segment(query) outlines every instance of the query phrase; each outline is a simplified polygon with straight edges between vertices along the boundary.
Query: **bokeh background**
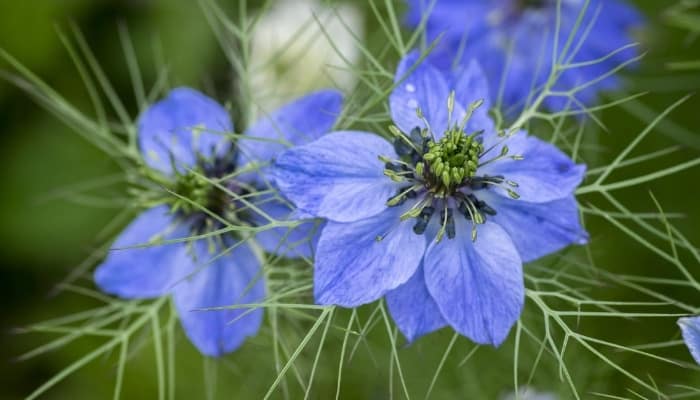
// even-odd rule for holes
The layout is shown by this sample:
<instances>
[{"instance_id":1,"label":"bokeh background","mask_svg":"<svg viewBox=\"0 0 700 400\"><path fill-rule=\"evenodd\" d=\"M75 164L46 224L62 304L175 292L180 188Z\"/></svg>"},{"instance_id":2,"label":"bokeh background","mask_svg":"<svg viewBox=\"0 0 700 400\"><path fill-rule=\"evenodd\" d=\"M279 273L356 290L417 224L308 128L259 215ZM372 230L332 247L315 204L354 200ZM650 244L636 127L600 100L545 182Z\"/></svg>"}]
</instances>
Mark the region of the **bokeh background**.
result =
<instances>
[{"instance_id":1,"label":"bokeh background","mask_svg":"<svg viewBox=\"0 0 700 400\"><path fill-rule=\"evenodd\" d=\"M86 339L28 361L17 362L15 357L50 340L50 335L17 334L16 327L81 310L95 304L87 297L69 294L53 295L54 286L108 239L103 230L120 211L119 201L103 202L66 196L66 188L79 183L119 172L111 160L33 102L25 93L4 80L0 81L0 265L0 399L22 398L99 342ZM75 0L53 1L0 1L0 47L14 56L80 108L90 109L83 84L60 40L57 30L70 31L72 23L80 29L132 116L137 110L119 36L120 26L128 28L146 83L153 83L160 61L170 68L169 85L185 84L203 89L224 99L230 92L231 67L224 56L197 2L160 0L104 1ZM665 13L671 1L633 0L648 17L649 27L638 36L648 54L637 70L628 73L628 92L650 92L632 106L620 107L601 113L609 131L599 134L600 161L610 160L663 109L684 95L700 89L700 70L672 63L700 59L700 45L689 30L672 24ZM619 194L632 211L655 211L648 193L652 191L667 212L683 213L684 217L673 222L698 245L700 239L700 169L695 169ZM618 273L659 275L671 267L603 221L592 219L589 226L597 261ZM700 98L694 96L670 116L639 148L639 154L674 145L683 146L678 153L644 166L646 172L676 164L700 155ZM223 398L258 398L274 376L267 359L255 355L267 343L262 339L254 341L220 368L219 394ZM114 379L114 359L98 359L43 397L55 399L110 398ZM177 390L182 398L204 398L204 373L212 362L202 360L184 339L178 345L181 380ZM347 368L344 375L344 398L386 398L387 373L378 368ZM156 398L156 384L151 351L147 348L129 361L124 398ZM474 369L445 371L434 398L455 398L463 384L489 381ZM358 20L370 43L383 44L367 3L350 1L366 17ZM440 355L418 353L407 361L416 371L406 372L413 381L425 380L419 364L436 365ZM334 371L320 371L318 399L335 392ZM425 348L444 348L451 335L443 332L425 339ZM667 325L647 327L671 339L676 325L670 318ZM700 304L700 293L678 293L692 304ZM620 326L621 335L640 335L639 329ZM689 373L678 378L687 384L700 382ZM116 185L111 188L117 200L127 189ZM237 0L221 3L235 13ZM0 72L12 73L11 68L0 60ZM616 176L623 177L640 173L634 168ZM688 360L683 348L679 347L677 357ZM496 353L488 352L485 362ZM296 0L276 0L293 4ZM498 388L483 393L499 393ZM298 18L290 11L288 18Z\"/></svg>"}]
</instances>

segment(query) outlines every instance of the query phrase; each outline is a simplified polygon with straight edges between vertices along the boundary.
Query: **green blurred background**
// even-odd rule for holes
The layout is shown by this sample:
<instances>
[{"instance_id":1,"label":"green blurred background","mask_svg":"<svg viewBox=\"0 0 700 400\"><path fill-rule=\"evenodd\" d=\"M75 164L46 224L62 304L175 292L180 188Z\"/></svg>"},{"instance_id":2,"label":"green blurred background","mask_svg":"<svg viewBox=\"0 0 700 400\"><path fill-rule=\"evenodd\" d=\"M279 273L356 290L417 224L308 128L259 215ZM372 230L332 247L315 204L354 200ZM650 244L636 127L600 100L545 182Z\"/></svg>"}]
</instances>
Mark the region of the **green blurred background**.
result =
<instances>
[{"instance_id":1,"label":"green blurred background","mask_svg":"<svg viewBox=\"0 0 700 400\"><path fill-rule=\"evenodd\" d=\"M55 194L66 186L113 174L119 170L113 162L30 100L26 94L4 81L0 81L0 277L0 302L5 310L0 316L0 398L15 399L24 396L99 342L86 340L29 361L15 362L16 356L49 340L51 336L34 334L16 335L14 327L78 311L95 304L84 297L67 294L51 296L53 287L107 239L100 234L120 210L119 204L77 204ZM161 48L163 58L170 69L170 85L184 84L205 89L215 87L220 98L229 93L230 69L197 2L183 1L144 1L33 0L0 2L0 47L17 58L79 108L90 109L83 84L57 34L56 28L67 30L73 22L79 27L132 115L137 112L118 34L120 24L128 26L147 85L156 79L154 48ZM700 71L669 69L669 62L700 59L700 47L686 31L668 25L663 12L671 2L652 0L634 1L648 15L650 27L639 36L649 53L639 70L630 76L629 92L649 91L640 101L650 110L636 109L637 117L619 107L602 114L609 131L599 135L601 165L614 157L660 110L685 94L700 89ZM681 212L687 217L675 222L692 241L700 239L700 169L692 170L620 194L628 207L636 211L655 211L648 193L651 189L667 212ZM673 165L697 156L700 149L700 100L696 95L670 116L673 121L660 127L640 147L637 154L679 144L683 150L650 165L614 176L625 177ZM593 218L589 226L597 261L615 272L662 275L669 266L608 224ZM265 339L255 340L220 370L230 372L231 380L221 371L221 398L258 398L274 377L267 360L255 353L265 347ZM110 398L114 379L114 360L106 357L95 362L48 393L44 398ZM362 358L345 371L344 398L386 398L387 374L372 367L361 369ZM156 386L151 349L129 361L125 398L156 398ZM190 378L177 386L181 398L203 398L203 369L210 368L181 337L179 347L180 375ZM416 371L406 373L417 381L423 379L420 364L436 365L440 355L428 354L431 345L442 350L451 335L443 332L425 339L409 358ZM473 369L446 371L435 398L458 398L459 388L472 382L484 382L488 379ZM318 399L335 392L334 371L320 371ZM368 38L379 41L378 27L371 17L365 17ZM663 338L672 336L676 326L669 318L669 325L657 327ZM486 360L510 356L486 350ZM110 189L119 196L125 193L118 185ZM688 299L691 304L700 304L698 294ZM682 348L678 349L678 358L688 359ZM689 376L680 378L686 383L698 380ZM9 66L0 62L0 70L10 71ZM498 388L483 393L500 393Z\"/></svg>"}]
</instances>

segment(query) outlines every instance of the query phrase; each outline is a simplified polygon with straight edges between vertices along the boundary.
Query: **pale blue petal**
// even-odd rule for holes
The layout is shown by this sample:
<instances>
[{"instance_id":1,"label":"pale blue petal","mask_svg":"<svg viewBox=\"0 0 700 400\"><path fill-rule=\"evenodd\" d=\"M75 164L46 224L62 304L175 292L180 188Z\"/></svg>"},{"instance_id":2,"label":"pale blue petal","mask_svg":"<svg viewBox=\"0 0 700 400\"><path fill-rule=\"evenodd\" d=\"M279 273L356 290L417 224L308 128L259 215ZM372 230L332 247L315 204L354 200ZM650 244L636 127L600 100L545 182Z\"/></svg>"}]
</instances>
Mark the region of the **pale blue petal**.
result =
<instances>
[{"instance_id":1,"label":"pale blue petal","mask_svg":"<svg viewBox=\"0 0 700 400\"><path fill-rule=\"evenodd\" d=\"M342 131L329 134L309 144L293 148L279 155L274 170L275 182L282 194L305 213L339 222L355 221L375 215L386 209L386 201L397 193L399 185L383 175L384 163L377 158L382 155L397 159L394 149L390 143L376 135L370 133L351 131Z\"/></svg>"},{"instance_id":2,"label":"pale blue petal","mask_svg":"<svg viewBox=\"0 0 700 400\"><path fill-rule=\"evenodd\" d=\"M327 133L332 129L341 111L343 100L342 93L335 90L321 90L295 100L283 106L271 114L264 116L245 132L246 136L238 142L239 150L238 165L242 166L253 161L264 163L272 160L280 153L291 146L297 146L309 143Z\"/></svg>"},{"instance_id":3,"label":"pale blue petal","mask_svg":"<svg viewBox=\"0 0 700 400\"><path fill-rule=\"evenodd\" d=\"M386 300L389 311L398 328L410 343L422 336L442 328L448 324L442 316L438 307L428 291L425 282L423 265L421 265L407 282L386 294Z\"/></svg>"},{"instance_id":4,"label":"pale blue petal","mask_svg":"<svg viewBox=\"0 0 700 400\"><path fill-rule=\"evenodd\" d=\"M320 221L305 221L294 228L280 227L266 229L256 234L256 240L266 252L293 258L302 257L311 258L316 248L322 227ZM303 219L298 216L288 203L283 202L277 198L269 195L261 197L256 203L257 207L268 216L278 221L291 221ZM252 217L256 226L263 226L271 222L259 213L253 213Z\"/></svg>"},{"instance_id":5,"label":"pale blue petal","mask_svg":"<svg viewBox=\"0 0 700 400\"><path fill-rule=\"evenodd\" d=\"M229 148L228 142L224 134L233 132L233 125L227 111L215 101L199 92L185 87L172 90L166 98L150 106L139 119L138 128L138 140L144 161L151 167L167 174L173 174L172 163L176 164L177 170L181 172L195 165L198 155L208 158L224 154Z\"/></svg>"},{"instance_id":6,"label":"pale blue petal","mask_svg":"<svg viewBox=\"0 0 700 400\"><path fill-rule=\"evenodd\" d=\"M471 227L464 218L456 218L457 237L453 239L444 239L438 243L432 241L426 252L424 263L426 285L446 321L459 333L480 344L500 345L506 338L511 328L519 318L524 304L524 286L521 260L515 247L505 231L491 221L478 226L478 238L472 243L470 232Z\"/></svg>"},{"instance_id":7,"label":"pale blue petal","mask_svg":"<svg viewBox=\"0 0 700 400\"><path fill-rule=\"evenodd\" d=\"M538 203L542 203L560 199L570 196L581 183L585 174L586 166L581 164L576 164L565 154L553 145L532 136L528 136L523 130L507 139L504 143L509 149L509 155L517 155L524 156L523 160L504 159L487 164L478 170L479 175L502 175L507 179L517 183L518 187L514 189L523 201ZM500 154L501 145L482 156L481 162L492 159ZM504 191L498 190L501 195L508 196Z\"/></svg>"},{"instance_id":8,"label":"pale blue petal","mask_svg":"<svg viewBox=\"0 0 700 400\"><path fill-rule=\"evenodd\" d=\"M418 64L421 55L416 51L412 51L401 60L395 75L395 80L398 84L390 95L389 100L392 119L399 129L408 134L415 127L425 128L425 124L417 115L416 111L419 107L433 132L437 135L442 135L448 125L448 99L450 91L445 76L425 60ZM460 113L456 111L455 116Z\"/></svg>"},{"instance_id":9,"label":"pale blue petal","mask_svg":"<svg viewBox=\"0 0 700 400\"><path fill-rule=\"evenodd\" d=\"M452 79L450 86L455 92L455 101L462 106L463 110L468 110L471 105L478 101L483 101L482 105L474 110L465 127L465 132L468 134L479 131L483 131L482 138L486 147L494 144L498 138L495 124L489 114L491 103L488 82L479 64L474 59L465 66L459 67L452 75Z\"/></svg>"},{"instance_id":10,"label":"pale blue petal","mask_svg":"<svg viewBox=\"0 0 700 400\"><path fill-rule=\"evenodd\" d=\"M680 318L678 321L684 341L696 363L700 364L700 316L693 317L688 317Z\"/></svg>"},{"instance_id":11,"label":"pale blue petal","mask_svg":"<svg viewBox=\"0 0 700 400\"><path fill-rule=\"evenodd\" d=\"M158 240L188 237L189 233L185 226L176 222L165 205L149 209L141 214L124 230L113 244L105 260L96 270L94 276L95 283L102 291L124 298L149 298L156 297L169 293L177 282L192 270L192 264L183 243L174 243L162 245L154 243ZM132 247L150 244L148 247Z\"/></svg>"},{"instance_id":12,"label":"pale blue petal","mask_svg":"<svg viewBox=\"0 0 700 400\"><path fill-rule=\"evenodd\" d=\"M557 251L572 244L584 245L588 242L589 236L580 223L579 211L575 197L571 195L563 199L545 203L533 203L492 195L479 197L497 211L497 215L488 218L506 230L524 262L532 261Z\"/></svg>"},{"instance_id":13,"label":"pale blue petal","mask_svg":"<svg viewBox=\"0 0 700 400\"><path fill-rule=\"evenodd\" d=\"M372 302L382 297L386 293L407 281L415 272L421 260L426 245L424 236L413 234L411 222L400 222L399 217L403 209L396 207L366 219L350 223L342 223L328 222L322 231L317 250L314 275L314 291L315 299L318 304L331 304L347 307L353 307ZM383 236L383 240L376 239Z\"/></svg>"},{"instance_id":14,"label":"pale blue petal","mask_svg":"<svg viewBox=\"0 0 700 400\"><path fill-rule=\"evenodd\" d=\"M201 310L206 308L230 306L240 304L260 304L265 296L265 286L259 261L247 244L238 245L228 254L211 261L217 255L208 253L206 242L200 241L193 246L197 251L197 270L189 277L176 286L173 297L184 330L188 338L198 349L204 355L216 357L235 350L242 345L246 338L257 333L261 325L263 317L263 308L257 308L253 310L244 308L209 311Z\"/></svg>"}]
</instances>

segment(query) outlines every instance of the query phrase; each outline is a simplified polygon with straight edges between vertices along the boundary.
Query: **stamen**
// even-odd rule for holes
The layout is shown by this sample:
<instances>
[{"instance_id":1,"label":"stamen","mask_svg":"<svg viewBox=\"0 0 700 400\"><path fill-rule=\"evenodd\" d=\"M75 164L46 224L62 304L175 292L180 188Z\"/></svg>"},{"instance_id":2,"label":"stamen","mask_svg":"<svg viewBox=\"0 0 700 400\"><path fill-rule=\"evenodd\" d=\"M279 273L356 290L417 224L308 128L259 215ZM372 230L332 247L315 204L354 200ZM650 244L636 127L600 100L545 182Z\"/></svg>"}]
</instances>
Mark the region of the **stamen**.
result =
<instances>
[{"instance_id":1,"label":"stamen","mask_svg":"<svg viewBox=\"0 0 700 400\"><path fill-rule=\"evenodd\" d=\"M459 131L464 131L466 127L468 121L472 116L474 111L482 105L484 101L482 98L472 103L471 103L464 117L461 122L459 126Z\"/></svg>"},{"instance_id":2,"label":"stamen","mask_svg":"<svg viewBox=\"0 0 700 400\"><path fill-rule=\"evenodd\" d=\"M479 164L478 167L482 167L489 164L502 159L506 158L510 158L514 160L522 160L524 157L520 155L514 155L509 157L508 155L509 149L507 145L504 145L501 149L500 155L484 162Z\"/></svg>"},{"instance_id":3,"label":"stamen","mask_svg":"<svg viewBox=\"0 0 700 400\"><path fill-rule=\"evenodd\" d=\"M420 235L424 233L433 214L435 210L433 206L429 206L423 208L417 218L417 221L413 228L413 232Z\"/></svg>"},{"instance_id":4,"label":"stamen","mask_svg":"<svg viewBox=\"0 0 700 400\"><path fill-rule=\"evenodd\" d=\"M485 176L474 178L471 182L470 187L474 190L478 190L483 189L490 185L498 187L506 191L510 197L514 199L518 199L521 196L510 187L520 187L517 183L511 180L505 180L503 176Z\"/></svg>"},{"instance_id":5,"label":"stamen","mask_svg":"<svg viewBox=\"0 0 700 400\"><path fill-rule=\"evenodd\" d=\"M448 109L448 128L452 121L452 115L454 110L455 102L455 90L451 91L448 97L447 105Z\"/></svg>"},{"instance_id":6,"label":"stamen","mask_svg":"<svg viewBox=\"0 0 700 400\"><path fill-rule=\"evenodd\" d=\"M429 123L422 112L421 108L417 106L416 110L416 114L419 119L423 122L427 131L428 132L429 132L431 137L434 142L435 138L431 127Z\"/></svg>"},{"instance_id":7,"label":"stamen","mask_svg":"<svg viewBox=\"0 0 700 400\"><path fill-rule=\"evenodd\" d=\"M410 218L414 218L418 217L424 208L429 205L432 204L433 200L432 196L428 195L417 203L407 211L400 216L400 221L404 221Z\"/></svg>"},{"instance_id":8,"label":"stamen","mask_svg":"<svg viewBox=\"0 0 700 400\"><path fill-rule=\"evenodd\" d=\"M439 242L441 241L444 234L447 233L448 239L452 239L456 236L455 225L452 208L446 207L441 211L441 218L442 222L441 227L436 237L436 241Z\"/></svg>"},{"instance_id":9,"label":"stamen","mask_svg":"<svg viewBox=\"0 0 700 400\"><path fill-rule=\"evenodd\" d=\"M485 202L480 200L479 200L477 204L478 209L488 215L493 216L497 215L497 212Z\"/></svg>"},{"instance_id":10,"label":"stamen","mask_svg":"<svg viewBox=\"0 0 700 400\"><path fill-rule=\"evenodd\" d=\"M453 239L456 235L456 230L454 218L453 214L453 210L451 208L447 208L446 213L447 214L446 219L446 225L445 223L448 239Z\"/></svg>"},{"instance_id":11,"label":"stamen","mask_svg":"<svg viewBox=\"0 0 700 400\"><path fill-rule=\"evenodd\" d=\"M464 198L464 201L460 202L459 208L465 218L470 221L474 224L481 224L485 222L483 215L479 211L477 206L478 200L471 193Z\"/></svg>"},{"instance_id":12,"label":"stamen","mask_svg":"<svg viewBox=\"0 0 700 400\"><path fill-rule=\"evenodd\" d=\"M397 182L401 182L405 181L405 178L401 176L400 176L394 172L389 170L384 170L384 175L390 178L392 181Z\"/></svg>"},{"instance_id":13,"label":"stamen","mask_svg":"<svg viewBox=\"0 0 700 400\"><path fill-rule=\"evenodd\" d=\"M390 207L401 205L409 198L415 198L418 194L414 191L420 188L420 185L415 185L400 189L398 193L394 196L388 199L386 204Z\"/></svg>"},{"instance_id":14,"label":"stamen","mask_svg":"<svg viewBox=\"0 0 700 400\"><path fill-rule=\"evenodd\" d=\"M399 156L404 156L410 154L413 149L411 146L407 145L403 139L397 138L395 138L393 144L394 148L396 152Z\"/></svg>"},{"instance_id":15,"label":"stamen","mask_svg":"<svg viewBox=\"0 0 700 400\"><path fill-rule=\"evenodd\" d=\"M413 143L409 137L408 137L395 126L390 124L388 128L390 132L396 139L400 139L405 144L417 152L421 152L420 151L417 146ZM397 148L397 154L402 155L398 150ZM396 141L394 145L396 149Z\"/></svg>"},{"instance_id":16,"label":"stamen","mask_svg":"<svg viewBox=\"0 0 700 400\"><path fill-rule=\"evenodd\" d=\"M385 167L386 169L397 173L406 171L406 170L405 166L399 164L395 164L390 162L385 163Z\"/></svg>"},{"instance_id":17,"label":"stamen","mask_svg":"<svg viewBox=\"0 0 700 400\"><path fill-rule=\"evenodd\" d=\"M480 156L482 157L499 146L500 145L513 136L518 132L514 130L509 131L507 134L505 130L502 131L500 131L496 134L501 138L497 142L483 152Z\"/></svg>"}]
</instances>

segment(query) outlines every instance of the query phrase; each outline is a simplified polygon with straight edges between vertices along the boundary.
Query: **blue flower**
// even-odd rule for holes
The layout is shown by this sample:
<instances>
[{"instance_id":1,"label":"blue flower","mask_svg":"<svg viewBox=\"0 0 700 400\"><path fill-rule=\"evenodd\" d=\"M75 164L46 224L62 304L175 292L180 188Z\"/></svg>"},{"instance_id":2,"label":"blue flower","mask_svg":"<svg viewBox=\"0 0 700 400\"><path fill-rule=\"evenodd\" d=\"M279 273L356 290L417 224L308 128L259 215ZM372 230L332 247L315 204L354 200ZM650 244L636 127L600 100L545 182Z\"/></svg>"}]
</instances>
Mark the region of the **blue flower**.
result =
<instances>
[{"instance_id":1,"label":"blue flower","mask_svg":"<svg viewBox=\"0 0 700 400\"><path fill-rule=\"evenodd\" d=\"M583 178L585 166L576 164L553 146L521 131L498 135L487 112L490 105L486 80L476 63L449 77L427 63L418 64L418 54L414 52L402 59L396 74L396 87L389 99L394 126L390 129L395 139L394 144L375 134L357 131L334 131L309 144L290 149L277 157L274 174L278 189L304 213L328 220L320 235L315 261L314 292L316 303L355 307L385 297L391 314L408 341L447 325L478 343L500 345L519 316L524 302L523 264L574 243L585 243L588 236L580 225L574 191Z\"/></svg>"},{"instance_id":2,"label":"blue flower","mask_svg":"<svg viewBox=\"0 0 700 400\"><path fill-rule=\"evenodd\" d=\"M472 59L477 59L486 73L492 94L502 96L502 103L510 115L521 109L534 89L539 89L546 81L554 64L553 51L556 44L557 58L562 54L572 33L575 37L568 47L567 58L558 64L578 64L573 68L567 69L559 78L553 89L561 93L581 87L575 94L573 101L564 96L548 96L544 105L555 112L568 108L576 109L592 104L600 91L617 89L621 81L613 74L605 76L617 67L636 58L638 49L630 47L620 50L634 42L630 35L631 30L641 25L644 18L623 0L590 0L586 8L584 0L409 0L409 10L406 21L412 27L417 27L428 12L426 30L427 39L432 41L443 35L430 60L446 69L455 63L465 65ZM557 3L561 4L560 34L557 41ZM582 12L583 18L577 30L577 20Z\"/></svg>"},{"instance_id":3,"label":"blue flower","mask_svg":"<svg viewBox=\"0 0 700 400\"><path fill-rule=\"evenodd\" d=\"M696 363L700 364L700 316L693 317L688 317L680 318L678 321L684 341Z\"/></svg>"},{"instance_id":4,"label":"blue flower","mask_svg":"<svg viewBox=\"0 0 700 400\"><path fill-rule=\"evenodd\" d=\"M270 222L269 217L279 220L290 218L291 207L272 195L254 195L258 188L266 188L268 163L285 148L280 142L298 145L314 140L331 129L341 108L342 98L338 92L328 90L316 92L293 102L261 120L245 132L245 137L234 145L223 135L234 131L228 112L213 100L192 89L179 88L172 91L166 98L147 109L139 120L138 137L141 152L147 165L161 175L163 184L179 196L171 196L139 215L117 238L110 253L94 274L95 282L105 292L129 299L141 299L172 295L184 330L191 342L205 355L219 356L237 349L248 336L256 335L262 321L262 308L203 312L201 308L260 303L265 297L265 284L259 258L245 234L212 234L228 224L262 226ZM309 256L311 252L308 238L315 228L313 223L305 223L290 232L285 228L264 229L254 238L264 250L290 256ZM209 233L208 239L172 241ZM218 182L229 194L212 184L211 180ZM258 169L259 174L246 172ZM192 204L204 206L206 211ZM239 196L235 200L229 193Z\"/></svg>"}]
</instances>

